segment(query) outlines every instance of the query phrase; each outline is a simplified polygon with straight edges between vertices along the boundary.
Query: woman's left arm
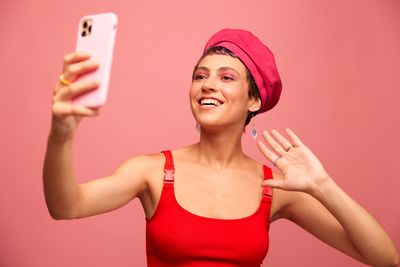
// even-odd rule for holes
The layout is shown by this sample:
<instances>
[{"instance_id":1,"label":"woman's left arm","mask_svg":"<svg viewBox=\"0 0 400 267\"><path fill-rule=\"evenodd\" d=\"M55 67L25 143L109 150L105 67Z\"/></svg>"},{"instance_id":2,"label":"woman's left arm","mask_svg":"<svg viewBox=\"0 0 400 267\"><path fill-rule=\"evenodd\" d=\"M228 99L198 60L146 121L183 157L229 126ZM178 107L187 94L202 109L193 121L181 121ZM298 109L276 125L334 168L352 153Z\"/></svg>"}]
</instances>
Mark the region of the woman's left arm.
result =
<instances>
[{"instance_id":1,"label":"woman's left arm","mask_svg":"<svg viewBox=\"0 0 400 267\"><path fill-rule=\"evenodd\" d=\"M268 149L262 141L258 142L258 147L265 157L276 165L282 173L281 179L272 179L264 181L262 185L289 191L298 191L291 193L290 201L281 215L291 220L328 244L362 262L374 266L397 266L400 262L400 256L392 240L380 224L363 208L342 190L327 173L320 162L315 156L290 129L286 129L290 142L276 130L272 130L270 135L266 130L263 134L264 139L273 148L274 152Z\"/></svg>"}]
</instances>

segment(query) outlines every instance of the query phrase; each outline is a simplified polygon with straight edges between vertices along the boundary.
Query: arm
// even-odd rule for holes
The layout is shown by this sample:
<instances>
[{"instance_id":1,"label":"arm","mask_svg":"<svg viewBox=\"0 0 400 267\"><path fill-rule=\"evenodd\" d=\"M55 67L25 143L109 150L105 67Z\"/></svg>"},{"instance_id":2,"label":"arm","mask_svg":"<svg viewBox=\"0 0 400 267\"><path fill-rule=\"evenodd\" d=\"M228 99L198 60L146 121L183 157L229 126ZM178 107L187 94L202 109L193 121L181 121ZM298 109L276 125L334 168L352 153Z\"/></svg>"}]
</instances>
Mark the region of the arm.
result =
<instances>
[{"instance_id":1,"label":"arm","mask_svg":"<svg viewBox=\"0 0 400 267\"><path fill-rule=\"evenodd\" d=\"M326 207L329 211L339 222L343 229L346 233L348 238L359 252L367 264L375 266L397 266L399 263L399 255L393 242L387 233L379 223L363 208L349 196L329 177L324 183L315 188L312 194L320 203Z\"/></svg>"},{"instance_id":2,"label":"arm","mask_svg":"<svg viewBox=\"0 0 400 267\"><path fill-rule=\"evenodd\" d=\"M288 141L276 131L272 131L274 138L267 132L264 133L264 138L273 148L276 152L271 152L263 143L259 143L259 148L264 155L278 166L282 173L281 178L264 182L263 185L286 190L279 193L285 194L287 202L280 212L282 217L291 220L318 238L335 248L364 263L375 266L397 266L399 262L399 254L393 242L380 224L364 209L346 194L333 180L326 172L318 160L291 130L287 130L292 142ZM283 157L277 160L275 153L279 153ZM286 149L293 143L292 149Z\"/></svg>"},{"instance_id":3,"label":"arm","mask_svg":"<svg viewBox=\"0 0 400 267\"><path fill-rule=\"evenodd\" d=\"M120 207L136 196L146 188L145 171L147 159L143 157L135 158L127 161L108 177L94 180L84 184L78 184L73 165L73 145L75 132L82 118L98 115L97 110L74 105L71 100L75 96L97 88L97 82L75 82L76 78L97 69L98 65L90 60L90 55L82 53L75 52L65 56L64 60L63 75L65 80L73 82L69 84L57 83L54 90L52 110L52 125L48 141L43 170L43 181L46 203L52 217L56 219L70 219L84 217L109 211Z\"/></svg>"},{"instance_id":4,"label":"arm","mask_svg":"<svg viewBox=\"0 0 400 267\"><path fill-rule=\"evenodd\" d=\"M129 159L116 169L111 175L93 180L82 184L78 184L74 171L72 155L73 141L60 142L54 141L50 136L48 144L43 173L45 198L51 216L55 219L73 219L86 217L114 210L124 205L137 196L146 189L147 183L146 174L152 162L151 156L142 156Z\"/></svg>"}]
</instances>

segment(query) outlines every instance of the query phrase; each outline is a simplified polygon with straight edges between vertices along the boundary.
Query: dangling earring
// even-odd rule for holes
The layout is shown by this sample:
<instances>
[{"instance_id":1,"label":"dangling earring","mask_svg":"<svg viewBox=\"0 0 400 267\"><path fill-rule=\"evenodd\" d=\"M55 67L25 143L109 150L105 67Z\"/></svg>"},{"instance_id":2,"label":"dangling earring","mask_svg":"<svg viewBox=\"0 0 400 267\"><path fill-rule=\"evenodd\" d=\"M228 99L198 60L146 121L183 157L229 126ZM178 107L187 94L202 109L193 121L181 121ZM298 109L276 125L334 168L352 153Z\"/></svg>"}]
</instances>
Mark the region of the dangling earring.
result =
<instances>
[{"instance_id":1,"label":"dangling earring","mask_svg":"<svg viewBox=\"0 0 400 267\"><path fill-rule=\"evenodd\" d=\"M201 127L197 122L195 126L196 127L194 127L199 134L201 130Z\"/></svg>"},{"instance_id":2,"label":"dangling earring","mask_svg":"<svg viewBox=\"0 0 400 267\"><path fill-rule=\"evenodd\" d=\"M253 120L252 125L251 135L254 140L257 138L257 132L254 125L254 120ZM254 117L255 116L254 113L251 113L251 118L253 119Z\"/></svg>"}]
</instances>

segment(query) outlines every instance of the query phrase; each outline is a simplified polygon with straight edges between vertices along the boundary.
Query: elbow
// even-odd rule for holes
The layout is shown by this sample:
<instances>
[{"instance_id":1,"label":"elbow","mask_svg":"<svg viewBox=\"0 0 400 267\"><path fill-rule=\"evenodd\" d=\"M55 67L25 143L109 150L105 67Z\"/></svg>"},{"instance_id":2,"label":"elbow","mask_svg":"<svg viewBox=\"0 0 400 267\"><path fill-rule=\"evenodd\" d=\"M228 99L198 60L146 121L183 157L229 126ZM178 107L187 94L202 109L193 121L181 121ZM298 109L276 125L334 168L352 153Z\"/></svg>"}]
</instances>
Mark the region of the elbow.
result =
<instances>
[{"instance_id":1,"label":"elbow","mask_svg":"<svg viewBox=\"0 0 400 267\"><path fill-rule=\"evenodd\" d=\"M59 214L53 213L49 213L52 219L55 220L69 220L73 219L73 218L66 216L61 215Z\"/></svg>"},{"instance_id":2,"label":"elbow","mask_svg":"<svg viewBox=\"0 0 400 267\"><path fill-rule=\"evenodd\" d=\"M388 258L385 264L374 265L372 266L389 267L396 267L400 266L400 254L398 252L394 252L396 253L390 258Z\"/></svg>"},{"instance_id":3,"label":"elbow","mask_svg":"<svg viewBox=\"0 0 400 267\"><path fill-rule=\"evenodd\" d=\"M50 200L46 198L46 204L48 212L52 219L57 220L70 220L78 218L79 210L79 206L77 202L72 203L58 200L56 201L50 201Z\"/></svg>"},{"instance_id":4,"label":"elbow","mask_svg":"<svg viewBox=\"0 0 400 267\"><path fill-rule=\"evenodd\" d=\"M392 267L396 267L400 265L400 255L397 251L395 258L393 262L394 262L392 266L391 264Z\"/></svg>"},{"instance_id":5,"label":"elbow","mask_svg":"<svg viewBox=\"0 0 400 267\"><path fill-rule=\"evenodd\" d=\"M49 214L50 215L52 219L57 220L72 220L77 218L77 216L75 213L67 211L58 210L54 210L49 208L48 210Z\"/></svg>"},{"instance_id":6,"label":"elbow","mask_svg":"<svg viewBox=\"0 0 400 267\"><path fill-rule=\"evenodd\" d=\"M399 267L400 265L400 255L398 251L397 251L395 247L391 247L393 248L387 249L385 253L381 252L373 257L369 257L369 259L363 258L364 259L359 261L369 266L384 267Z\"/></svg>"},{"instance_id":7,"label":"elbow","mask_svg":"<svg viewBox=\"0 0 400 267\"><path fill-rule=\"evenodd\" d=\"M396 249L395 249L394 253L390 260L388 265L386 266L391 267L396 267L400 266L400 255Z\"/></svg>"}]
</instances>

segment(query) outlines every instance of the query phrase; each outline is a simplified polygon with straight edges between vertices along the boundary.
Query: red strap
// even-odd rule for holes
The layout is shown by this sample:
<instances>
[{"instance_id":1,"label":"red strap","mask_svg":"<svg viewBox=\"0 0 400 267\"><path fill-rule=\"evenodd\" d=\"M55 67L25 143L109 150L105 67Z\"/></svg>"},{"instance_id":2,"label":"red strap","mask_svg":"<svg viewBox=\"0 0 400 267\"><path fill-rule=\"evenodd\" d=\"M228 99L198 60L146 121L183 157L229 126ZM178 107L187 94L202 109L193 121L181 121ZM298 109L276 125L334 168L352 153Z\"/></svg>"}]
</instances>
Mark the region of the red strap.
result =
<instances>
[{"instance_id":1,"label":"red strap","mask_svg":"<svg viewBox=\"0 0 400 267\"><path fill-rule=\"evenodd\" d=\"M272 179L273 178L272 171L270 168L265 165L263 166L264 174L264 180ZM271 198L272 196L272 188L270 187L264 187L263 192L263 197L267 197Z\"/></svg>"},{"instance_id":2,"label":"red strap","mask_svg":"<svg viewBox=\"0 0 400 267\"><path fill-rule=\"evenodd\" d=\"M164 181L167 182L174 182L174 174L175 170L174 167L172 154L170 150L165 150L167 151L162 151L166 159L164 169Z\"/></svg>"}]
</instances>

